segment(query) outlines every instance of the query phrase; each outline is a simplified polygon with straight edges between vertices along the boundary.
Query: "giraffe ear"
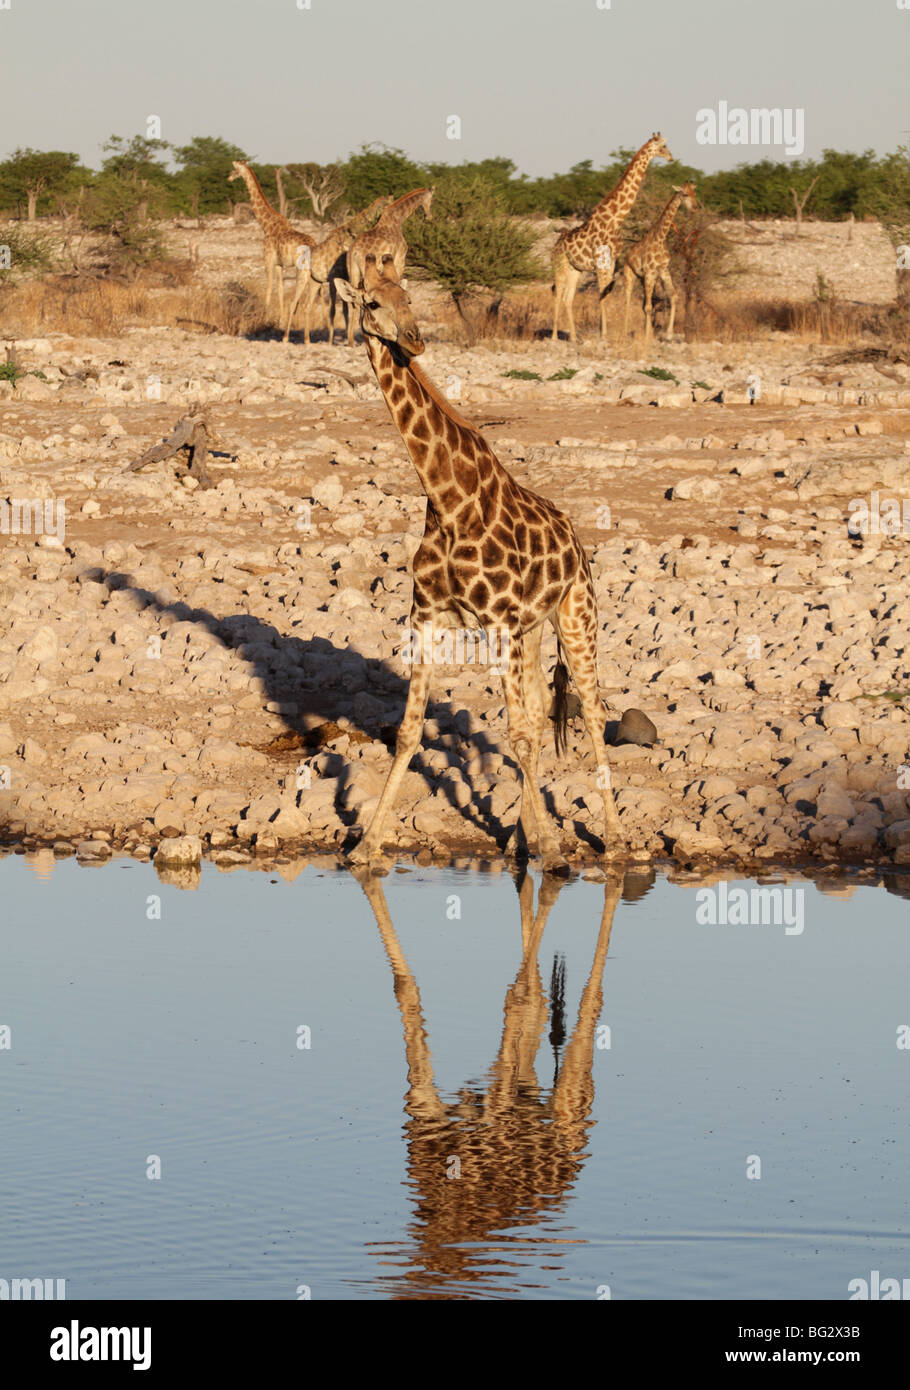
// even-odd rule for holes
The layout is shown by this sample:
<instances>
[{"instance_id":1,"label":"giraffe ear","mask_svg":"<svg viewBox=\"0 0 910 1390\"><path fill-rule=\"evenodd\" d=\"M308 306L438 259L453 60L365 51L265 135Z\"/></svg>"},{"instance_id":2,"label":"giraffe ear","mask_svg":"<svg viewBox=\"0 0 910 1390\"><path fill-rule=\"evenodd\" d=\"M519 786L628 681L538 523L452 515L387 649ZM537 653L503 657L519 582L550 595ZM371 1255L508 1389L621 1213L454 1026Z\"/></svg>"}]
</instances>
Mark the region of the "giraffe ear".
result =
<instances>
[{"instance_id":1,"label":"giraffe ear","mask_svg":"<svg viewBox=\"0 0 910 1390\"><path fill-rule=\"evenodd\" d=\"M342 300L355 306L362 307L364 303L364 296L362 291L356 289L345 279L339 278L335 280L335 287Z\"/></svg>"}]
</instances>

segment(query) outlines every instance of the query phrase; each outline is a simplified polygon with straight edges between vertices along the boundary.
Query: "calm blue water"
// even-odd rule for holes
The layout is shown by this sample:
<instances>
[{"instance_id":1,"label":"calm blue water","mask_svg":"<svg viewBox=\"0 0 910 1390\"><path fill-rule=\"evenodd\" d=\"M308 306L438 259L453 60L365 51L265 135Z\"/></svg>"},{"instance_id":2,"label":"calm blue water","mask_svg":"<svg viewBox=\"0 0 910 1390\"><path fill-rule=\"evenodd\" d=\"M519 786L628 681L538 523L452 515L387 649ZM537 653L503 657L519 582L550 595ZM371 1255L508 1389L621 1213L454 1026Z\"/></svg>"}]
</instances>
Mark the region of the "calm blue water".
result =
<instances>
[{"instance_id":1,"label":"calm blue water","mask_svg":"<svg viewBox=\"0 0 910 1390\"><path fill-rule=\"evenodd\" d=\"M695 886L628 878L623 899L602 884L574 880L537 905L538 876L518 891L511 875L429 869L391 875L369 890L343 871L311 865L287 882L274 873L205 871L195 892L161 883L151 866L119 861L97 870L62 861L44 878L17 858L0 860L0 1024L11 1028L11 1046L0 1050L0 1277L65 1278L68 1297L296 1299L425 1297L597 1299L608 1285L612 1298L845 1298L852 1278L910 1276L907 1101L910 1053L897 1047L899 1027L910 1024L908 903L881 888L859 887L839 897L797 880L801 931L780 924L708 925Z\"/></svg>"}]
</instances>

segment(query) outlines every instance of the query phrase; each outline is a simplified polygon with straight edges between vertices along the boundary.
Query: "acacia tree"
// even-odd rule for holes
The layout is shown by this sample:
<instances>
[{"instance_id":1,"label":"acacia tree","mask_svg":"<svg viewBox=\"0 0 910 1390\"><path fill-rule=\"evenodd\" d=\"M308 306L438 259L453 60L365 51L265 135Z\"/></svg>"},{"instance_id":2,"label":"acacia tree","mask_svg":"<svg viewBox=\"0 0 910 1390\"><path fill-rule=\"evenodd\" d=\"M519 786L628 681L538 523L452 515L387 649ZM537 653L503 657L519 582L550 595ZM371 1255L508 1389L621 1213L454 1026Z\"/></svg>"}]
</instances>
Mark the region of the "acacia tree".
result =
<instances>
[{"instance_id":1,"label":"acacia tree","mask_svg":"<svg viewBox=\"0 0 910 1390\"><path fill-rule=\"evenodd\" d=\"M180 167L177 182L188 210L195 216L224 210L228 195L228 178L234 161L248 161L249 157L242 149L218 137L203 137L195 136L187 145L173 148L174 159Z\"/></svg>"},{"instance_id":2,"label":"acacia tree","mask_svg":"<svg viewBox=\"0 0 910 1390\"><path fill-rule=\"evenodd\" d=\"M332 164L323 166L315 163L294 163L287 166L288 172L303 189L311 204L314 216L321 221L326 219L343 197L345 192L345 180L337 164Z\"/></svg>"},{"instance_id":3,"label":"acacia tree","mask_svg":"<svg viewBox=\"0 0 910 1390\"><path fill-rule=\"evenodd\" d=\"M486 290L499 294L517 284L531 280L541 273L531 255L532 233L506 213L502 189L474 174L460 177L456 170L451 177L436 186L432 208L432 221L416 216L407 224L406 235L409 246L409 261L435 279L448 291L471 337L473 330L465 312L466 297L473 291Z\"/></svg>"},{"instance_id":4,"label":"acacia tree","mask_svg":"<svg viewBox=\"0 0 910 1390\"><path fill-rule=\"evenodd\" d=\"M388 194L397 197L428 182L426 168L413 161L401 150L374 143L365 145L338 166L344 181L344 197L349 207L357 209L368 206L376 197Z\"/></svg>"},{"instance_id":5,"label":"acacia tree","mask_svg":"<svg viewBox=\"0 0 910 1390\"><path fill-rule=\"evenodd\" d=\"M76 153L57 151L42 152L29 148L18 148L0 167L0 187L2 199L7 205L26 203L29 223L35 222L39 201L52 195L65 193L74 185L79 167L79 157Z\"/></svg>"}]
</instances>

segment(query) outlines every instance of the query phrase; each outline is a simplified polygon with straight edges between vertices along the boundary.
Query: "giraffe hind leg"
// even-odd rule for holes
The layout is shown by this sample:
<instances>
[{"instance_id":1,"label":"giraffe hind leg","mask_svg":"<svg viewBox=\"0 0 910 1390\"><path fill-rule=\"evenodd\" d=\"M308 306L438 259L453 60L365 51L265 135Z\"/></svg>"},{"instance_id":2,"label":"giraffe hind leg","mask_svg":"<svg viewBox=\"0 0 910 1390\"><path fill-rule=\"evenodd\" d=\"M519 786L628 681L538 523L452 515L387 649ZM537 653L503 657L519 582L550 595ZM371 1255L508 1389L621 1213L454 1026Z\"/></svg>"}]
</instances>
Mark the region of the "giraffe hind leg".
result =
<instances>
[{"instance_id":1,"label":"giraffe hind leg","mask_svg":"<svg viewBox=\"0 0 910 1390\"><path fill-rule=\"evenodd\" d=\"M542 624L523 636L522 680L524 703L530 729L531 743L529 758L532 785L537 786L539 777L538 769L539 757L548 716L548 690L541 666L540 651L543 628ZM539 835L539 829L530 800L526 795L527 782L522 780L522 796L516 833L519 829L531 853Z\"/></svg>"},{"instance_id":2,"label":"giraffe hind leg","mask_svg":"<svg viewBox=\"0 0 910 1390\"><path fill-rule=\"evenodd\" d=\"M594 752L598 786L604 806L605 844L608 851L622 849L623 835L613 796L611 773L605 746L606 713L599 693L596 652L597 625L595 600L589 577L583 576L574 583L560 605L557 614L556 625L562 648L580 700L585 724Z\"/></svg>"}]
</instances>

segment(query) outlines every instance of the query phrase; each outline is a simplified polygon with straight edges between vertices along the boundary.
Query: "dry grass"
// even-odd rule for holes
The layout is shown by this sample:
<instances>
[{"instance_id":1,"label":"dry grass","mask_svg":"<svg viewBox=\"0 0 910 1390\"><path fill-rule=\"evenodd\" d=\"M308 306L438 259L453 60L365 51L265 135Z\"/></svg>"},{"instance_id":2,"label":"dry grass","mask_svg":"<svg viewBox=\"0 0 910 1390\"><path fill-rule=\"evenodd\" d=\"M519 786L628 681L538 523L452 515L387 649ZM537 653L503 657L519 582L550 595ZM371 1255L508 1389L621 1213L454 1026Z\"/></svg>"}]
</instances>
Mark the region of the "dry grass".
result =
<instances>
[{"instance_id":1,"label":"dry grass","mask_svg":"<svg viewBox=\"0 0 910 1390\"><path fill-rule=\"evenodd\" d=\"M6 337L36 337L53 331L78 336L116 337L126 329L139 326L161 326L180 327L247 337L269 334L273 327L267 320L259 294L238 282L222 287L206 287L180 282L189 279L179 269L167 270L157 266L129 285L109 278L53 276L0 287L0 309Z\"/></svg>"},{"instance_id":2,"label":"dry grass","mask_svg":"<svg viewBox=\"0 0 910 1390\"><path fill-rule=\"evenodd\" d=\"M845 344L870 336L882 337L906 336L906 327L896 320L893 311L825 302L755 301L726 301L721 297L698 304L687 323L681 296L677 309L676 327L690 341L715 341L736 343L766 339L773 333L789 333L794 337L822 343ZM468 309L474 341L531 341L551 336L555 296L548 287L540 286L512 292L498 300L476 298ZM600 317L596 290L584 289L575 296L574 315L579 337L598 336ZM620 283L607 297L607 340L614 345L621 343L624 312L624 294ZM465 341L468 336L454 307L441 307L436 316L452 340ZM640 292L632 297L629 319L629 345L644 338ZM667 318L667 306L656 304L656 329L659 334ZM565 319L560 321L561 336L566 337Z\"/></svg>"},{"instance_id":3,"label":"dry grass","mask_svg":"<svg viewBox=\"0 0 910 1390\"><path fill-rule=\"evenodd\" d=\"M238 281L222 286L199 285L196 268L189 261L158 261L132 281L87 275L47 275L0 285L0 313L6 338L31 337L57 332L78 336L115 337L131 327L164 326L250 338L274 336L279 324L266 315L258 288ZM803 303L787 301L728 301L721 296L698 304L687 322L681 296L676 326L690 341L755 342L781 332L806 341L843 346L873 340L906 343L910 337L910 306L904 303L889 307L870 308L823 299ZM527 342L550 338L555 295L549 285L537 284L496 297L476 294L466 305L469 332L450 299L441 298L432 320L451 342ZM596 341L599 333L599 303L593 286L576 294L574 309L578 336ZM615 349L622 341L624 297L620 281L607 298L608 343ZM641 341L644 327L639 294L631 301L629 347ZM665 322L665 306L657 305L657 333Z\"/></svg>"}]
</instances>

